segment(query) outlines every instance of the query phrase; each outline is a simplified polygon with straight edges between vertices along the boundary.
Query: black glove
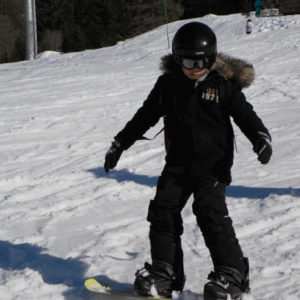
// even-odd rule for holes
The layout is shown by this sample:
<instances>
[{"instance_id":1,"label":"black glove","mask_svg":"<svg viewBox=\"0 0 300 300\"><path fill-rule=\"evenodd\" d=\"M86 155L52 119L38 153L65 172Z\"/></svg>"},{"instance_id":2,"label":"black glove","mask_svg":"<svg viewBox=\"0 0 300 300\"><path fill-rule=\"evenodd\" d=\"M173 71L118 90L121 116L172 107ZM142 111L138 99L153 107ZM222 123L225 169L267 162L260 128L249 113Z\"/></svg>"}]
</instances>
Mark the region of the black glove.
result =
<instances>
[{"instance_id":1,"label":"black glove","mask_svg":"<svg viewBox=\"0 0 300 300\"><path fill-rule=\"evenodd\" d=\"M257 153L258 157L258 160L263 164L267 164L271 158L272 152L271 137L266 133L262 132L258 132L258 137L254 144L253 150Z\"/></svg>"},{"instance_id":2,"label":"black glove","mask_svg":"<svg viewBox=\"0 0 300 300\"><path fill-rule=\"evenodd\" d=\"M105 156L105 160L104 167L106 173L108 173L110 169L112 169L116 166L119 159L124 149L121 145L119 141L115 140L112 143L111 147L108 150Z\"/></svg>"}]
</instances>

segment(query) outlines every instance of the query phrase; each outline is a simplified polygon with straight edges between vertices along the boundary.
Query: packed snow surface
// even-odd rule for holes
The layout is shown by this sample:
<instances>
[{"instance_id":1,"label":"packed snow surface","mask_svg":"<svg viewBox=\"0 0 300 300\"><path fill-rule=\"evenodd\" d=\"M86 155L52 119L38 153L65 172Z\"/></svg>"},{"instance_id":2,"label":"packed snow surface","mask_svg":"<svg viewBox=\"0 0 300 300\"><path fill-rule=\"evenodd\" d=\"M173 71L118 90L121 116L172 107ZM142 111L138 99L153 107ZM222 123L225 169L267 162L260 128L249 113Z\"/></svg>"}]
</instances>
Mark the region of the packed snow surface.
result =
<instances>
[{"instance_id":1,"label":"packed snow surface","mask_svg":"<svg viewBox=\"0 0 300 300\"><path fill-rule=\"evenodd\" d=\"M116 169L107 176L103 169L104 156L114 136L126 123L146 98L160 73L159 66L160 57L170 52L166 37L166 27L163 26L132 39L121 42L112 47L69 54L47 52L40 54L37 60L0 65L0 167L0 298L5 300L16 299L87 299L88 295L83 286L83 279L96 276L117 287L130 291L136 269L143 266L144 261L149 260L148 225L146 218L149 200L154 197L156 181L164 164L164 148L162 135L151 141L140 141L124 153ZM300 298L300 109L300 15L253 19L254 29L252 34L245 35L246 17L237 14L228 16L210 15L200 19L214 29L218 38L218 49L226 54L247 60L255 66L257 80L244 92L272 134L274 154L269 165L260 165L250 143L235 126L238 153L236 151L232 185L227 192L227 202L234 225L245 255L250 259L252 296L244 297L259 300L295 300ZM191 199L183 212L185 228L183 243L187 281L181 299L203 299L203 286L213 266L192 212ZM177 29L189 20L168 24L171 41ZM146 134L151 137L162 128L161 122Z\"/></svg>"}]
</instances>

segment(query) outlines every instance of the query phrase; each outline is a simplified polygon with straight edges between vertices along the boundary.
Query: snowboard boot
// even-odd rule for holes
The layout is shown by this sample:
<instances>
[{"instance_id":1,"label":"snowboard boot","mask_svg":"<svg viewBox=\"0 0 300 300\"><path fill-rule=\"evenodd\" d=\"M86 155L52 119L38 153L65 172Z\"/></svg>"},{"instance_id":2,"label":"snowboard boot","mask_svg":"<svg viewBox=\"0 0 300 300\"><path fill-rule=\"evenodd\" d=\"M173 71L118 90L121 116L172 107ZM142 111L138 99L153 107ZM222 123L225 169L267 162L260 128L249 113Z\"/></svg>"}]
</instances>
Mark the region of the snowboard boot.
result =
<instances>
[{"instance_id":1,"label":"snowboard boot","mask_svg":"<svg viewBox=\"0 0 300 300\"><path fill-rule=\"evenodd\" d=\"M134 284L134 288L137 294L144 296L162 296L168 298L172 298L172 290L182 291L185 282L185 278L182 279L176 278L174 271L172 266L164 262L158 261L153 261L152 265L146 262L144 268L136 272L136 278Z\"/></svg>"},{"instance_id":2,"label":"snowboard boot","mask_svg":"<svg viewBox=\"0 0 300 300\"><path fill-rule=\"evenodd\" d=\"M215 272L211 272L208 277L210 281L204 285L204 300L224 300L228 299L228 294L232 300L241 300L244 293L249 293L250 290L249 285L249 272L248 261L246 258L245 261L247 268L244 275L243 275L237 270L233 268L227 267L220 267L215 270Z\"/></svg>"}]
</instances>

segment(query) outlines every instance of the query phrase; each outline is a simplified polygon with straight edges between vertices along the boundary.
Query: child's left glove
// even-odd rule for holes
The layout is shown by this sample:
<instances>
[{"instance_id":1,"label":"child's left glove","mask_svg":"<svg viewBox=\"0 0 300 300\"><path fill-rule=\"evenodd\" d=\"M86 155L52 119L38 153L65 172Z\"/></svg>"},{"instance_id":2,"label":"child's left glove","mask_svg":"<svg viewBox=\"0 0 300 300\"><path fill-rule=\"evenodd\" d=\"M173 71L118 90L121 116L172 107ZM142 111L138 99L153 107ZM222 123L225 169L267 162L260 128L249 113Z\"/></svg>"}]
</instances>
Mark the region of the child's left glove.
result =
<instances>
[{"instance_id":1,"label":"child's left glove","mask_svg":"<svg viewBox=\"0 0 300 300\"><path fill-rule=\"evenodd\" d=\"M108 150L105 156L105 160L104 167L105 172L108 173L110 169L113 169L117 164L118 160L119 160L121 155L124 150L124 149L118 140L115 139L112 143L111 147Z\"/></svg>"},{"instance_id":2,"label":"child's left glove","mask_svg":"<svg viewBox=\"0 0 300 300\"><path fill-rule=\"evenodd\" d=\"M267 164L269 161L272 155L272 151L271 138L267 133L262 132L258 132L258 137L253 147L254 152L256 152L258 156L258 160L263 164Z\"/></svg>"}]
</instances>

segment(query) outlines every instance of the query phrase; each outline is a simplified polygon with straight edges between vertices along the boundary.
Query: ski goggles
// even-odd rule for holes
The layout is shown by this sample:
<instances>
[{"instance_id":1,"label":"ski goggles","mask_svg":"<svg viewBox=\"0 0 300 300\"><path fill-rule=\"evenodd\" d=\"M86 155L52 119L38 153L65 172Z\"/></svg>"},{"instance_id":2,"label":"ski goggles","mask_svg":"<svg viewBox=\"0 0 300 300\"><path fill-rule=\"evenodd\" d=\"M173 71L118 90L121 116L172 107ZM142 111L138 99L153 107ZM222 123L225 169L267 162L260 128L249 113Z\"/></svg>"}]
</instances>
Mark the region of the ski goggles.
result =
<instances>
[{"instance_id":1,"label":"ski goggles","mask_svg":"<svg viewBox=\"0 0 300 300\"><path fill-rule=\"evenodd\" d=\"M191 70L195 68L201 69L202 70L208 68L209 64L209 59L206 57L199 59L194 60L196 59L182 58L180 58L179 63L182 67L186 69Z\"/></svg>"}]
</instances>

